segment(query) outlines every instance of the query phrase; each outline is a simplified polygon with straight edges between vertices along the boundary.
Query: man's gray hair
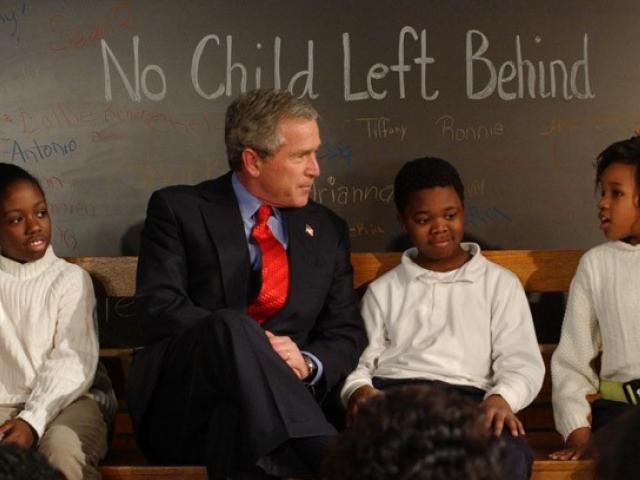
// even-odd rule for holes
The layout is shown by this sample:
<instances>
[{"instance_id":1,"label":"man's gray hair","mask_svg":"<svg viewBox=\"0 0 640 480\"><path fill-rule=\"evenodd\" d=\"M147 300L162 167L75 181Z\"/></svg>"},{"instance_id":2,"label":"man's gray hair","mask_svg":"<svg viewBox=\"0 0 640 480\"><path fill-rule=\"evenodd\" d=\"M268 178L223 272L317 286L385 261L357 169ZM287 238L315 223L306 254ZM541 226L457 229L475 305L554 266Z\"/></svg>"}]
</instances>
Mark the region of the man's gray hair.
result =
<instances>
[{"instance_id":1,"label":"man's gray hair","mask_svg":"<svg viewBox=\"0 0 640 480\"><path fill-rule=\"evenodd\" d=\"M278 124L283 118L317 120L318 114L312 105L305 100L297 98L286 90L266 89L257 89L243 94L233 101L226 111L225 128L225 140L229 165L232 170L239 171L242 165L242 153L245 148L252 148L263 158L267 157L273 153L283 144L284 140L278 130Z\"/></svg>"}]
</instances>

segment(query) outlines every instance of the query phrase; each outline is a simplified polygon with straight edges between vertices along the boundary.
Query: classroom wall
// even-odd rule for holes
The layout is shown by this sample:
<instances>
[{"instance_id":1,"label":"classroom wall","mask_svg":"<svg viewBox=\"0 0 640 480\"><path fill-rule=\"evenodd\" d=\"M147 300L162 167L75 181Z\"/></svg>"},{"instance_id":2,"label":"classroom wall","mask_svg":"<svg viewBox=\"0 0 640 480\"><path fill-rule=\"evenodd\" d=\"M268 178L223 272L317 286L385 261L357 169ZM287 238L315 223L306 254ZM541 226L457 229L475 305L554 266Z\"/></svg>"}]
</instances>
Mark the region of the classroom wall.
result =
<instances>
[{"instance_id":1,"label":"classroom wall","mask_svg":"<svg viewBox=\"0 0 640 480\"><path fill-rule=\"evenodd\" d=\"M628 137L639 124L640 60L636 46L640 44L640 4L634 1L430 1L193 0L45 1L10 0L0 2L0 161L17 163L38 175L47 193L54 222L54 245L60 255L100 255L135 254L147 199L153 190L174 183L195 183L226 172L223 132L224 109L239 92L259 86L279 86L311 100L321 113L321 170L312 197L343 215L350 224L354 251L401 249L391 193L394 174L406 160L425 155L442 156L458 166L467 187L467 234L491 248L586 248L603 240L597 227L592 163L599 151L612 141Z\"/></svg>"}]
</instances>

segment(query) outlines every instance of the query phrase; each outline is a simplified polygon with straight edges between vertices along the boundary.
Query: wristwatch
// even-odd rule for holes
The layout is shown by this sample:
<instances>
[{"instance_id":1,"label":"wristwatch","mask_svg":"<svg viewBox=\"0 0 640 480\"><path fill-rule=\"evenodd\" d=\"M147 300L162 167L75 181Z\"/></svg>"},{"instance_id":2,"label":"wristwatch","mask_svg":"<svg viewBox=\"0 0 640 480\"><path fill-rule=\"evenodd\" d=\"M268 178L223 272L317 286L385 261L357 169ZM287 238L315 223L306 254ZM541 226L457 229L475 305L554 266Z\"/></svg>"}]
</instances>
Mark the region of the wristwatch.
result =
<instances>
[{"instance_id":1,"label":"wristwatch","mask_svg":"<svg viewBox=\"0 0 640 480\"><path fill-rule=\"evenodd\" d=\"M317 366L315 362L314 362L312 358L304 354L302 354L302 356L309 371L309 373L305 379L306 381L311 380L315 377L317 370Z\"/></svg>"}]
</instances>

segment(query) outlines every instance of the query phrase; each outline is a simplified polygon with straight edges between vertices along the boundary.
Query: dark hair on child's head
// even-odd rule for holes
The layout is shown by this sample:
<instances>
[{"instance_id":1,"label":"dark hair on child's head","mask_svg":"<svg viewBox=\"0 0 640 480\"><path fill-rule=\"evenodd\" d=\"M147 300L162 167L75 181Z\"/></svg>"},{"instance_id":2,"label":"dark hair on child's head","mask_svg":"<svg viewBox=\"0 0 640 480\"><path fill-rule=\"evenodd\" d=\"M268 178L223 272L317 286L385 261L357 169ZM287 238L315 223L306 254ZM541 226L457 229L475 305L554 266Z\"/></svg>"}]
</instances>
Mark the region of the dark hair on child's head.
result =
<instances>
[{"instance_id":1,"label":"dark hair on child's head","mask_svg":"<svg viewBox=\"0 0 640 480\"><path fill-rule=\"evenodd\" d=\"M12 444L0 444L0 480L64 480L64 476L50 465L42 455L33 449L29 449L21 448Z\"/></svg>"},{"instance_id":2,"label":"dark hair on child's head","mask_svg":"<svg viewBox=\"0 0 640 480\"><path fill-rule=\"evenodd\" d=\"M17 181L28 181L34 184L40 191L45 198L45 195L39 182L35 177L25 170L18 166L13 164L3 163L0 162L0 197L4 196L7 187Z\"/></svg>"},{"instance_id":3,"label":"dark hair on child's head","mask_svg":"<svg viewBox=\"0 0 640 480\"><path fill-rule=\"evenodd\" d=\"M442 159L433 157L423 157L407 162L400 170L396 176L394 184L394 199L398 212L402 214L407 206L409 196L414 192L425 189L439 187L453 187L464 206L464 188L457 170L448 162Z\"/></svg>"},{"instance_id":4,"label":"dark hair on child's head","mask_svg":"<svg viewBox=\"0 0 640 480\"><path fill-rule=\"evenodd\" d=\"M326 477L335 480L387 480L391 479L412 480L494 480L503 478L501 465L503 451L498 439L482 425L482 418L476 404L460 395L433 386L408 386L385 391L384 395L373 397L361 406L352 427L341 433L329 447L326 465Z\"/></svg>"},{"instance_id":5,"label":"dark hair on child's head","mask_svg":"<svg viewBox=\"0 0 640 480\"><path fill-rule=\"evenodd\" d=\"M640 191L640 137L636 136L628 139L616 142L610 145L600 153L596 161L596 187L598 186L603 174L607 167L614 163L620 163L635 166L635 176L636 188Z\"/></svg>"}]
</instances>

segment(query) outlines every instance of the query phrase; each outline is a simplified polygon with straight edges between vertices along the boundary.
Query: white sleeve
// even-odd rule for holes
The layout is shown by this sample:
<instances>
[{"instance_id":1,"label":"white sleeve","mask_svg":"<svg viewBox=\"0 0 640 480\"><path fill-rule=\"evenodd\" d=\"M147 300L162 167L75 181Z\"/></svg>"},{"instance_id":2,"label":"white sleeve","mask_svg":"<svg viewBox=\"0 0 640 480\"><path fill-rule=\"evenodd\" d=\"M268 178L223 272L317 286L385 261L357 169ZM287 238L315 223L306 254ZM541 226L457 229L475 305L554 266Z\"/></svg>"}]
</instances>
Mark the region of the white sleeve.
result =
<instances>
[{"instance_id":1,"label":"white sleeve","mask_svg":"<svg viewBox=\"0 0 640 480\"><path fill-rule=\"evenodd\" d=\"M384 312L374 293L369 287L362 299L361 310L369 341L368 345L361 355L357 367L347 378L341 392L341 399L344 405L347 407L350 396L359 388L367 385L372 387L372 378L379 357L386 347L386 330L384 320Z\"/></svg>"},{"instance_id":2,"label":"white sleeve","mask_svg":"<svg viewBox=\"0 0 640 480\"><path fill-rule=\"evenodd\" d=\"M551 364L552 382L552 400L555 424L558 431L566 439L571 432L578 428L590 426L588 419L591 409L585 395L597 393L599 385L598 376L591 366L591 362L598 354L601 348L600 332L593 305L591 284L588 273L587 259L583 257L572 281L558 346L553 355Z\"/></svg>"},{"instance_id":3,"label":"white sleeve","mask_svg":"<svg viewBox=\"0 0 640 480\"><path fill-rule=\"evenodd\" d=\"M515 275L510 274L501 276L496 284L495 296L492 301L492 314L491 319L493 386L484 397L499 393L507 402L513 411L517 412L532 402L540 391L544 378L545 369L535 332L528 302L522 286Z\"/></svg>"},{"instance_id":4,"label":"white sleeve","mask_svg":"<svg viewBox=\"0 0 640 480\"><path fill-rule=\"evenodd\" d=\"M94 376L99 354L99 350L94 320L96 303L91 279L86 272L78 268L74 268L65 273L57 291L52 291L52 300L56 305L52 308L57 309L56 327L53 346L37 373L35 384L24 408L18 416L30 424L41 438L48 423L63 409L88 390Z\"/></svg>"}]
</instances>

